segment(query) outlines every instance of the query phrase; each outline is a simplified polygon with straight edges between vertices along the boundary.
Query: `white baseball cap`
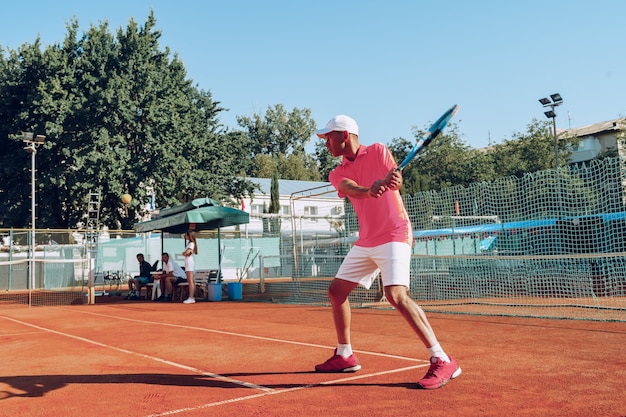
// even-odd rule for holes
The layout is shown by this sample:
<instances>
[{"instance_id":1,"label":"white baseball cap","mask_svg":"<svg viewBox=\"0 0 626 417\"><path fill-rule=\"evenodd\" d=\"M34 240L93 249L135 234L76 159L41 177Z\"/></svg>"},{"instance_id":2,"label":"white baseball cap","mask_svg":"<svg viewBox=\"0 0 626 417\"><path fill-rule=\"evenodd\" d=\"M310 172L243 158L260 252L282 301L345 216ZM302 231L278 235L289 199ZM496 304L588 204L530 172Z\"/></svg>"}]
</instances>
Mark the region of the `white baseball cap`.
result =
<instances>
[{"instance_id":1,"label":"white baseball cap","mask_svg":"<svg viewBox=\"0 0 626 417\"><path fill-rule=\"evenodd\" d=\"M332 131L347 131L352 134L358 135L358 127L357 123L353 119L348 116L344 115L337 115L332 119L328 122L324 128L320 129L315 132L317 136L322 137Z\"/></svg>"}]
</instances>

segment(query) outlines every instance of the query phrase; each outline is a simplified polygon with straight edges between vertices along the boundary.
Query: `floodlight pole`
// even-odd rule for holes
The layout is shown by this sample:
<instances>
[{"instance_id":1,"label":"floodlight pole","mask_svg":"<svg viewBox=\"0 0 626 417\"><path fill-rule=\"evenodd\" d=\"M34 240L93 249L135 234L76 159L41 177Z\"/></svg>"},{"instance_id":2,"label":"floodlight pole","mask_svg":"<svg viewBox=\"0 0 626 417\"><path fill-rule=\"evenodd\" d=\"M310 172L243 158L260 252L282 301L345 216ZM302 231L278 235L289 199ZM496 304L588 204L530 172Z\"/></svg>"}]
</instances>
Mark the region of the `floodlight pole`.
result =
<instances>
[{"instance_id":1,"label":"floodlight pole","mask_svg":"<svg viewBox=\"0 0 626 417\"><path fill-rule=\"evenodd\" d=\"M559 165L558 146L558 141L556 127L556 114L553 118L552 116L553 128L554 145L555 161L555 169L558 169Z\"/></svg>"},{"instance_id":2,"label":"floodlight pole","mask_svg":"<svg viewBox=\"0 0 626 417\"><path fill-rule=\"evenodd\" d=\"M36 167L36 148L33 143L32 147L31 160L31 239L32 251L31 258L33 261L31 267L31 288L34 289L35 279L35 255L36 213L36 184L35 186L36 177L35 173Z\"/></svg>"},{"instance_id":3,"label":"floodlight pole","mask_svg":"<svg viewBox=\"0 0 626 417\"><path fill-rule=\"evenodd\" d=\"M26 152L31 154L31 240L30 273L30 286L29 297L35 287L35 257L36 245L35 241L36 227L36 175L35 176L36 168L35 159L36 161L37 146L43 144L45 140L45 136L41 135L34 136L32 132L25 132L24 134L23 141L27 145L23 148ZM32 305L32 300L29 300L29 305Z\"/></svg>"},{"instance_id":4,"label":"floodlight pole","mask_svg":"<svg viewBox=\"0 0 626 417\"><path fill-rule=\"evenodd\" d=\"M558 144L558 140L556 126L556 117L555 108L563 103L563 99L559 93L550 94L550 99L544 97L538 100L545 108L549 106L550 110L544 112L545 116L552 119L554 144L555 160L555 172L557 184L558 202L558 219L562 219L562 196L560 180L559 169Z\"/></svg>"},{"instance_id":5,"label":"floodlight pole","mask_svg":"<svg viewBox=\"0 0 626 417\"><path fill-rule=\"evenodd\" d=\"M554 146L555 158L555 169L558 169L559 165L558 148L558 141L556 125L556 117L555 108L563 104L563 100L559 93L554 94L550 95L550 99L546 98L539 99L539 101L543 106L545 108L550 106L550 110L544 112L545 116L552 119L553 131Z\"/></svg>"}]
</instances>

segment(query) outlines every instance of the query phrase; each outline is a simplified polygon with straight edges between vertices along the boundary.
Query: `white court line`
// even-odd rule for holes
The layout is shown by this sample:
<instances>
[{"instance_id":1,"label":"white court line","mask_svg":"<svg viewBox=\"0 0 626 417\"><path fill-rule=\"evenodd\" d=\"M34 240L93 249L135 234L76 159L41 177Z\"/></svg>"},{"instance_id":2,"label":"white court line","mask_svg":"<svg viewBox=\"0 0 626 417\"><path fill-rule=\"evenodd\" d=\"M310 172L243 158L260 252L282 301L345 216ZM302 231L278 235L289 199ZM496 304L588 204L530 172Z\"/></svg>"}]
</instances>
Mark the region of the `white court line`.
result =
<instances>
[{"instance_id":1,"label":"white court line","mask_svg":"<svg viewBox=\"0 0 626 417\"><path fill-rule=\"evenodd\" d=\"M375 376L401 372L419 368L427 366L429 364L421 364L407 367L367 374L362 374L355 376L317 383L315 384L310 384L279 390L274 390L267 392L224 400L216 402L203 404L193 407L188 407L174 410L170 410L162 413L155 414L151 414L145 417L159 417L177 414L189 411L196 411L208 408L247 400L259 398L272 395L282 394L324 385L331 385L343 382L368 378Z\"/></svg>"},{"instance_id":2,"label":"white court line","mask_svg":"<svg viewBox=\"0 0 626 417\"><path fill-rule=\"evenodd\" d=\"M31 331L27 332L23 332L11 333L0 334L0 338L5 337L10 337L28 335L36 334L40 334L43 332L39 331Z\"/></svg>"},{"instance_id":3,"label":"white court line","mask_svg":"<svg viewBox=\"0 0 626 417\"><path fill-rule=\"evenodd\" d=\"M72 312L92 315L104 317L109 319L114 318L120 320L128 321L143 324L151 324L161 326L167 326L177 328L193 330L238 337L295 345L328 349L334 349L335 347L324 345L296 341L290 340L259 336L205 328L183 325L166 323L135 319L121 316L113 316L106 314L84 311L71 310ZM369 355L424 363L429 365L429 360L412 358L408 357L361 350L354 350L354 352Z\"/></svg>"},{"instance_id":4,"label":"white court line","mask_svg":"<svg viewBox=\"0 0 626 417\"><path fill-rule=\"evenodd\" d=\"M208 372L189 366L150 355L140 353L126 349L113 346L78 336L46 328L8 317L2 317L8 320L43 331L74 339L86 343L91 344L118 352L133 355L171 366L222 381L231 383L249 388L257 389L263 391L272 391L273 389L226 377L221 375Z\"/></svg>"}]
</instances>

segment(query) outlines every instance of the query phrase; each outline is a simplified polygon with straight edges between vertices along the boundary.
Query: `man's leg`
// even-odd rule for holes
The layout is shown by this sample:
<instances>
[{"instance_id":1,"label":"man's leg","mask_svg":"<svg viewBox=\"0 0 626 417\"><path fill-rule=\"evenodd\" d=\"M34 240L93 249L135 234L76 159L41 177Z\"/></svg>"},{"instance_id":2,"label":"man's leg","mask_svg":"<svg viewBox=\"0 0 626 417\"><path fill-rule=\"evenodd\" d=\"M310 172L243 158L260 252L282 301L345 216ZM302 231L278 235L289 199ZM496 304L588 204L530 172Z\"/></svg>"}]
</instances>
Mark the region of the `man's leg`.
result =
<instances>
[{"instance_id":1,"label":"man's leg","mask_svg":"<svg viewBox=\"0 0 626 417\"><path fill-rule=\"evenodd\" d=\"M425 389L435 389L443 386L452 379L458 377L461 373L461 369L456 361L445 353L441 347L429 322L422 308L409 297L406 287L399 285L385 286L385 294L387 299L400 313L406 320L428 350L431 356L430 360L431 364L427 374L418 382L418 386Z\"/></svg>"},{"instance_id":2,"label":"man's leg","mask_svg":"<svg viewBox=\"0 0 626 417\"><path fill-rule=\"evenodd\" d=\"M352 352L350 335L351 323L351 311L348 296L357 284L336 278L331 282L328 292L333 314L333 319L337 337L338 345L334 355L324 363L316 366L315 368L317 372L353 372L358 371L361 367L356 357Z\"/></svg>"},{"instance_id":3,"label":"man's leg","mask_svg":"<svg viewBox=\"0 0 626 417\"><path fill-rule=\"evenodd\" d=\"M348 296L357 284L355 283L339 279L333 279L329 287L328 294L331 303L335 328L337 336L337 340L339 344L351 344L350 336L351 320L351 310Z\"/></svg>"},{"instance_id":4,"label":"man's leg","mask_svg":"<svg viewBox=\"0 0 626 417\"><path fill-rule=\"evenodd\" d=\"M134 292L134 278L129 278L127 284L128 282L128 286L129 292L126 298L127 299L131 299L132 296Z\"/></svg>"},{"instance_id":5,"label":"man's leg","mask_svg":"<svg viewBox=\"0 0 626 417\"><path fill-rule=\"evenodd\" d=\"M398 285L394 285L385 287L385 296L390 303L404 318L409 324L413 330L418 336L424 345L428 348L435 346L438 342L433 330L424 312L419 305L412 300L408 295L406 287Z\"/></svg>"},{"instance_id":6,"label":"man's leg","mask_svg":"<svg viewBox=\"0 0 626 417\"><path fill-rule=\"evenodd\" d=\"M165 278L166 289L165 294L166 292L166 297L165 297L167 301L171 301L173 297L173 282L178 278L171 276L172 277L168 276Z\"/></svg>"},{"instance_id":7,"label":"man's leg","mask_svg":"<svg viewBox=\"0 0 626 417\"><path fill-rule=\"evenodd\" d=\"M141 297L141 289L143 284L143 280L140 276L135 279L136 297L135 299L139 300Z\"/></svg>"},{"instance_id":8,"label":"man's leg","mask_svg":"<svg viewBox=\"0 0 626 417\"><path fill-rule=\"evenodd\" d=\"M154 299L157 301L161 301L165 300L166 282L167 278L161 277L158 278L160 296ZM156 283L157 279L155 279Z\"/></svg>"}]
</instances>

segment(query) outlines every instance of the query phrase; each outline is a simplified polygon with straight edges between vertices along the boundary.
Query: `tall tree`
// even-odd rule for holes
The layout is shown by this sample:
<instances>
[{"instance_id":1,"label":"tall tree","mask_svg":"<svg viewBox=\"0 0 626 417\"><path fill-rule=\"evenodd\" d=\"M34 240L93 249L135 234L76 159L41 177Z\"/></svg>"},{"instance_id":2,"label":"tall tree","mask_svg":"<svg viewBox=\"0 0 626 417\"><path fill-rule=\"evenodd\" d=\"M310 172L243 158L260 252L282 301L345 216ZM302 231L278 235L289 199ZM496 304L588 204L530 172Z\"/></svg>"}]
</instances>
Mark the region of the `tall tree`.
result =
<instances>
[{"instance_id":1,"label":"tall tree","mask_svg":"<svg viewBox=\"0 0 626 417\"><path fill-rule=\"evenodd\" d=\"M0 144L2 148L0 155L0 227L24 227L30 224L31 156L24 152L21 132L29 131L38 134L46 134L45 120L40 116L39 104L41 100L40 81L43 76L43 62L45 58L41 51L40 41L38 37L32 45L24 44L17 50L0 48L0 121ZM43 154L49 144L45 144L36 155L37 168L39 172ZM38 192L42 189L41 176L36 174Z\"/></svg>"},{"instance_id":2,"label":"tall tree","mask_svg":"<svg viewBox=\"0 0 626 417\"><path fill-rule=\"evenodd\" d=\"M555 167L554 137L551 123L547 121L539 121L535 119L528 125L526 133L514 133L513 139L506 139L503 143L494 145L487 150L492 159L495 171L503 177L508 176L515 176L520 177L527 173L539 171ZM560 166L567 165L571 157L571 147L577 144L577 138L568 138L568 145L559 141L558 145L559 161Z\"/></svg>"},{"instance_id":3,"label":"tall tree","mask_svg":"<svg viewBox=\"0 0 626 417\"><path fill-rule=\"evenodd\" d=\"M319 180L321 177L317 169L317 163L312 155L308 155L305 149L307 144L311 139L316 128L316 123L311 117L309 109L301 109L295 108L288 113L280 103L268 108L264 116L256 114L251 117L243 116L237 116L237 123L243 128L251 143L253 158L259 155L268 155L274 160L279 173L279 177L283 179L306 180ZM248 176L267 177L267 163L262 165L249 167Z\"/></svg>"},{"instance_id":4,"label":"tall tree","mask_svg":"<svg viewBox=\"0 0 626 417\"><path fill-rule=\"evenodd\" d=\"M280 214L280 201L279 180L278 173L279 172L275 171L271 178L270 193L270 198L269 213L274 214ZM270 232L275 235L279 235L280 233L281 222L279 217L277 216L270 219Z\"/></svg>"},{"instance_id":5,"label":"tall tree","mask_svg":"<svg viewBox=\"0 0 626 417\"><path fill-rule=\"evenodd\" d=\"M77 37L78 23L74 20L68 26L68 33L63 44L50 46L43 53L38 53L39 45L23 47L2 63L3 67L14 71L33 68L33 72L14 86L3 79L0 89L0 104L13 122L8 127L13 133L25 127L42 130L49 137L45 147L37 156L40 187L38 196L40 227L75 227L85 220L89 191L100 191L103 197L101 219L111 228L129 228L139 219L143 205L148 202L146 184L154 186L158 206L164 207L206 196L220 199L239 196L252 190L252 185L236 177L246 171L250 162L238 152L249 145L245 136L223 130L217 117L223 109L212 99L211 94L192 85L180 60L167 49L159 48L160 31L155 29L156 22L152 12L142 28L131 19L125 31L121 27L113 37L106 23L91 27L81 38ZM2 221L18 227L24 211L15 200L13 213ZM119 198L124 192L134 196L128 211L124 210ZM19 105L10 109L8 96L17 90L21 91ZM18 191L2 189L5 194L18 194ZM26 60L20 57L25 54L33 58ZM230 141L230 148L223 145L225 141Z\"/></svg>"}]
</instances>

